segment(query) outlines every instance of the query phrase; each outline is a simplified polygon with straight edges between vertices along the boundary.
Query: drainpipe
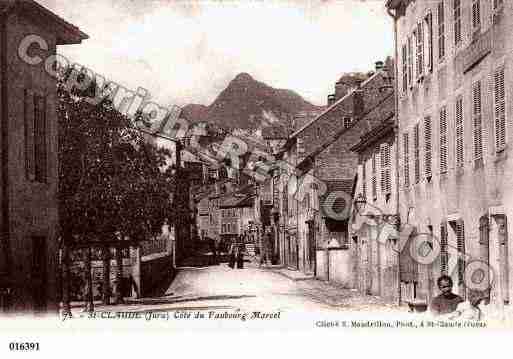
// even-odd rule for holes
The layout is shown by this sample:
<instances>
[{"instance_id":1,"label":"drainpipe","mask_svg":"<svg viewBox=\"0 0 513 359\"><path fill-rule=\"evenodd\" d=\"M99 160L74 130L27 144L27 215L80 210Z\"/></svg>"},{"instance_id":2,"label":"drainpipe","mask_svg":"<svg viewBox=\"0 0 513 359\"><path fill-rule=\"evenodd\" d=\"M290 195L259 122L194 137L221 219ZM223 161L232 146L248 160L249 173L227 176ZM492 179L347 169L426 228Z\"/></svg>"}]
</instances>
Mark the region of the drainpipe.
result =
<instances>
[{"instance_id":1,"label":"drainpipe","mask_svg":"<svg viewBox=\"0 0 513 359\"><path fill-rule=\"evenodd\" d=\"M8 281L11 279L11 253L10 242L9 191L8 153L9 147L9 134L8 99L7 92L8 88L7 81L7 22L13 7L12 3L4 12L0 14L0 65L1 81L0 85L1 89L0 103L1 111L1 144L2 198L2 202L1 206L2 216L1 243L5 264L5 274ZM9 300L5 305L7 309L10 305ZM12 283L8 283L9 288Z\"/></svg>"},{"instance_id":2,"label":"drainpipe","mask_svg":"<svg viewBox=\"0 0 513 359\"><path fill-rule=\"evenodd\" d=\"M394 91L395 103L395 122L394 127L396 148L395 155L395 160L396 164L395 169L396 191L396 211L397 231L399 234L400 228L400 221L399 188L399 126L399 78L398 63L399 59L398 48L398 22L399 16L396 9L394 14L391 9L387 9L387 13L394 20L394 53L395 87ZM400 259L400 252L398 252L398 271L397 275L398 295L398 305L401 305L402 300L401 295L401 280L400 276L401 272Z\"/></svg>"}]
</instances>

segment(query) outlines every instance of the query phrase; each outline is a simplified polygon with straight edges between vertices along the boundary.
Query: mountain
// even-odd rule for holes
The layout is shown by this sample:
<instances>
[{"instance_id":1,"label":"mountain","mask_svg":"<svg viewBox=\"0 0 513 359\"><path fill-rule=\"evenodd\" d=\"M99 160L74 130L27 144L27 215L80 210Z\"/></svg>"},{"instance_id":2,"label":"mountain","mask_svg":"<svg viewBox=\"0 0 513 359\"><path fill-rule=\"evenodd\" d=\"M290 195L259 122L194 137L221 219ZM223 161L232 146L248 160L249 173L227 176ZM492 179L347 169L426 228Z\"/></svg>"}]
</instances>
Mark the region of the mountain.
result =
<instances>
[{"instance_id":1,"label":"mountain","mask_svg":"<svg viewBox=\"0 0 513 359\"><path fill-rule=\"evenodd\" d=\"M182 117L192 123L203 122L207 120L208 111L209 107L199 104L188 104L182 108Z\"/></svg>"},{"instance_id":2,"label":"mountain","mask_svg":"<svg viewBox=\"0 0 513 359\"><path fill-rule=\"evenodd\" d=\"M246 73L241 73L234 78L209 107L193 104L184 107L184 117L192 122L204 121L226 129L260 129L272 126L278 126L289 127L292 122L292 116L300 112L309 111L319 111L321 108L309 103L294 91L282 89L276 89L256 80L250 75Z\"/></svg>"}]
</instances>

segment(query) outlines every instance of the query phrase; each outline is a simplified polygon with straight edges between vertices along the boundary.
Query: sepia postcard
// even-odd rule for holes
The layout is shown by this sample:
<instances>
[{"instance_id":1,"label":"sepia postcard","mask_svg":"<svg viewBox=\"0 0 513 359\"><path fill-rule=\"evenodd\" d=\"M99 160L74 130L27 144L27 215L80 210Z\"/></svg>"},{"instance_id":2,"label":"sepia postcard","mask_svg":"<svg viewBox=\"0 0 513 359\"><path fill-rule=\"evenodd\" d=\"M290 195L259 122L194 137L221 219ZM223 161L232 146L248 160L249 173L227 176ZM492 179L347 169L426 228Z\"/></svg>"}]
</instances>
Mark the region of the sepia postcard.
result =
<instances>
[{"instance_id":1,"label":"sepia postcard","mask_svg":"<svg viewBox=\"0 0 513 359\"><path fill-rule=\"evenodd\" d=\"M427 333L481 333L494 329L513 329L513 238L513 116L513 0L209 0L0 0L0 332L55 333L153 330L162 333L197 331L209 333L292 331L321 334L422 332ZM7 353L43 351L44 342L29 334L10 338L0 349Z\"/></svg>"}]
</instances>

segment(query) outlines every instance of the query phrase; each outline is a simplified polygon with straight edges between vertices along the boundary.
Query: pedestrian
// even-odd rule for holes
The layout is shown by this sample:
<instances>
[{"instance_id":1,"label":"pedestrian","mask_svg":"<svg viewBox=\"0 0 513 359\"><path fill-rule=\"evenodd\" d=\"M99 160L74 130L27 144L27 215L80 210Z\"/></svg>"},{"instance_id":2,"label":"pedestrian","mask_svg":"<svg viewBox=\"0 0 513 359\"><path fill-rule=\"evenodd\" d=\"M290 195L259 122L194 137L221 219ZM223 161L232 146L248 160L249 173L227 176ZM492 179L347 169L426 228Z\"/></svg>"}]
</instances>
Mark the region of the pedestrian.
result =
<instances>
[{"instance_id":1,"label":"pedestrian","mask_svg":"<svg viewBox=\"0 0 513 359\"><path fill-rule=\"evenodd\" d=\"M218 265L218 252L217 254L218 249L218 245L216 240L214 239L212 239L211 246L212 244L213 259L213 263L214 265Z\"/></svg>"},{"instance_id":2,"label":"pedestrian","mask_svg":"<svg viewBox=\"0 0 513 359\"><path fill-rule=\"evenodd\" d=\"M230 246L228 254L229 256L229 267L233 269L235 266L236 256L237 246L235 242L232 242Z\"/></svg>"},{"instance_id":3,"label":"pedestrian","mask_svg":"<svg viewBox=\"0 0 513 359\"><path fill-rule=\"evenodd\" d=\"M244 248L244 244L239 244L236 256L237 262L237 268L239 269L243 269L244 255L245 251Z\"/></svg>"},{"instance_id":4,"label":"pedestrian","mask_svg":"<svg viewBox=\"0 0 513 359\"><path fill-rule=\"evenodd\" d=\"M458 305L464 301L461 297L456 294L452 293L453 282L452 278L446 275L443 275L437 279L437 284L441 293L441 294L436 297L432 300L430 304L430 308L431 312L435 315L443 315L452 313L457 310Z\"/></svg>"}]
</instances>

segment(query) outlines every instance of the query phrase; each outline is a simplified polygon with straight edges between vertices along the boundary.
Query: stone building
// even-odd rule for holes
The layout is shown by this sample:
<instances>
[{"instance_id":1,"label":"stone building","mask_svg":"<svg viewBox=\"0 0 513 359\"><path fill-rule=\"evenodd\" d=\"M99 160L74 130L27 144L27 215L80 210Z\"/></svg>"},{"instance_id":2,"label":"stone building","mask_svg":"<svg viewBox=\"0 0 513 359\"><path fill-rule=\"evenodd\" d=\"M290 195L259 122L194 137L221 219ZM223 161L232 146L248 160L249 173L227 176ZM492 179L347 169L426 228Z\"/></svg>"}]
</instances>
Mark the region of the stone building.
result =
<instances>
[{"instance_id":1,"label":"stone building","mask_svg":"<svg viewBox=\"0 0 513 359\"><path fill-rule=\"evenodd\" d=\"M367 121L361 121L365 114L391 96L392 75L388 72L393 68L390 59L384 71L383 62L378 62L376 72L355 78L354 87L338 85L335 99L329 101L329 107L318 116L295 131L283 146L278 157L283 164L275 174L280 200L280 224L283 228L280 234L280 246L283 251L284 265L308 273L315 273L321 263L317 259L317 251L326 248L329 244L338 243L337 248L348 247L349 243L347 236L347 220L336 219L325 211L324 204L329 203L330 210L342 211L350 205L350 199L346 198L338 200L329 194L345 193L350 197L359 157L349 150L372 125Z\"/></svg>"},{"instance_id":2,"label":"stone building","mask_svg":"<svg viewBox=\"0 0 513 359\"><path fill-rule=\"evenodd\" d=\"M3 306L18 311L38 311L56 310L58 305L58 212L57 196L58 184L58 156L56 103L57 99L56 89L57 79L45 70L45 61L56 53L57 45L78 44L88 36L33 0L1 0L0 5L0 62L1 166L0 187L1 217L0 296Z\"/></svg>"},{"instance_id":3,"label":"stone building","mask_svg":"<svg viewBox=\"0 0 513 359\"><path fill-rule=\"evenodd\" d=\"M429 265L416 266L410 274L416 285L410 293L403 293L407 299L425 301L437 294L436 278L443 274L452 275L455 285L455 292L464 297L477 293L491 296L491 301L501 306L509 302L513 288L512 271L513 250L509 235L512 231L513 201L512 193L513 169L512 150L513 128L509 120L513 112L513 102L508 100L513 91L513 5L512 1L470 0L420 1L388 0L387 6L396 23L396 51L398 55L397 84L400 157L400 204L401 222L411 224L417 233L433 234L435 258ZM489 267L483 268L483 263L489 263Z\"/></svg>"},{"instance_id":4,"label":"stone building","mask_svg":"<svg viewBox=\"0 0 513 359\"><path fill-rule=\"evenodd\" d=\"M391 300L397 300L399 291L399 262L397 236L390 236L383 239L379 239L379 234L384 230L384 226L389 225L395 226L397 218L397 188L396 146L394 126L395 125L394 108L395 99L392 95L384 104L366 116L380 119L377 125L361 137L359 142L351 149L359 156L355 189L353 194L354 202L349 228L349 232L352 244L353 270L355 286L361 294L376 295ZM405 250L404 257L409 254Z\"/></svg>"}]
</instances>

